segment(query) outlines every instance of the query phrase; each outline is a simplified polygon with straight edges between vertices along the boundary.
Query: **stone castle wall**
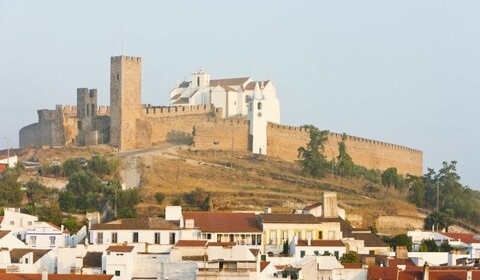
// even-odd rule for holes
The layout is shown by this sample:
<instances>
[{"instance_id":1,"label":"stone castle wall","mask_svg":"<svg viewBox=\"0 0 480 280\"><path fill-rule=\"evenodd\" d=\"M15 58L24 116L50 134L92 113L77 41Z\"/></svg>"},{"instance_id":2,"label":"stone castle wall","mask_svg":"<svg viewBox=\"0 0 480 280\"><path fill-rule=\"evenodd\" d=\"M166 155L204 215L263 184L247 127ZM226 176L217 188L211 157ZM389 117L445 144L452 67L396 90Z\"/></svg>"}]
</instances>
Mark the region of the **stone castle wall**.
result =
<instances>
[{"instance_id":1,"label":"stone castle wall","mask_svg":"<svg viewBox=\"0 0 480 280\"><path fill-rule=\"evenodd\" d=\"M208 123L209 121L221 117L222 110L209 105L207 106L175 107L164 107L160 108L150 107L145 108L142 112L141 117L136 120L136 149L149 147L153 144L164 142L184 142L191 143L193 140L193 130L194 126L204 123Z\"/></svg>"},{"instance_id":2,"label":"stone castle wall","mask_svg":"<svg viewBox=\"0 0 480 280\"><path fill-rule=\"evenodd\" d=\"M390 167L396 167L399 173L404 174L423 175L423 154L421 151L389 143L352 136L346 135L345 143L349 154L355 163L362 166L373 169L384 170ZM291 161L296 160L298 155L297 149L302 146L306 147L309 140L308 130L303 128L297 127L269 124L267 131L268 147L269 155ZM325 154L328 160L338 156L338 144L342 139L343 135L336 133L329 133L329 137L325 147Z\"/></svg>"},{"instance_id":3,"label":"stone castle wall","mask_svg":"<svg viewBox=\"0 0 480 280\"><path fill-rule=\"evenodd\" d=\"M220 119L210 120L206 122L198 123L195 125L194 134L194 147L200 149L216 149L229 151L230 150L248 152L248 121L244 118L235 118L233 119Z\"/></svg>"}]
</instances>

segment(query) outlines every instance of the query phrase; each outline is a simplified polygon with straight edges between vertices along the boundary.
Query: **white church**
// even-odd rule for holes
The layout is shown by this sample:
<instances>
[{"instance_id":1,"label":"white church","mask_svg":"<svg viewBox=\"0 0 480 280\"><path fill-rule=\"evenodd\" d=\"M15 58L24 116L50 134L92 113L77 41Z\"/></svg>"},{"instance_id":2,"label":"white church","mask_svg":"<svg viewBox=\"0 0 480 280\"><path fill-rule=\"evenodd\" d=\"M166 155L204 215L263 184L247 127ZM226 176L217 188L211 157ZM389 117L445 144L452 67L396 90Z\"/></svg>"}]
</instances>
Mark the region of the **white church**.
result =
<instances>
[{"instance_id":1,"label":"white church","mask_svg":"<svg viewBox=\"0 0 480 280\"><path fill-rule=\"evenodd\" d=\"M275 88L272 81L253 81L250 77L211 80L209 74L201 70L192 74L192 81L184 81L175 87L170 93L170 106L177 106L205 105L212 104L216 107L223 108L223 118L238 116L246 116L250 122L249 134L252 135L252 153L267 155L267 126L268 122L280 124L280 107Z\"/></svg>"}]
</instances>

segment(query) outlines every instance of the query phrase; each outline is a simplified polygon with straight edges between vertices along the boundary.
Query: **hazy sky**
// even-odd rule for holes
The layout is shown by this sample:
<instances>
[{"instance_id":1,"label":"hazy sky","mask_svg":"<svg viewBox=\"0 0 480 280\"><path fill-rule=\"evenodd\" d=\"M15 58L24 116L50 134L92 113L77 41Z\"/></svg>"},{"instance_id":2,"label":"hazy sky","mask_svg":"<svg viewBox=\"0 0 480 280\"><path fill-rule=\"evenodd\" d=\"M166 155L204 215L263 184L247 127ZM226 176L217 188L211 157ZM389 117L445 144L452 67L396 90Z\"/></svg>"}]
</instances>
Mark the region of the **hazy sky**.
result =
<instances>
[{"instance_id":1,"label":"hazy sky","mask_svg":"<svg viewBox=\"0 0 480 280\"><path fill-rule=\"evenodd\" d=\"M12 146L18 146L18 132L21 127L37 122L37 109L54 109L56 104L76 104L76 89L80 87L98 88L99 104L109 105L109 58L115 53L143 57L142 102L154 105L168 105L168 94L178 80L190 79L191 72L202 69L210 73L211 79L250 76L255 80L271 79L276 86L281 108L281 123L291 125L313 124L321 129L399 144L422 150L424 154L424 169L431 167L438 170L443 161L457 160L462 183L480 190L478 177L480 150L479 112L480 96L480 1L423 1L419 0L385 1L166 1L0 1L0 138L0 149L6 148L4 137L8 138Z\"/></svg>"}]
</instances>

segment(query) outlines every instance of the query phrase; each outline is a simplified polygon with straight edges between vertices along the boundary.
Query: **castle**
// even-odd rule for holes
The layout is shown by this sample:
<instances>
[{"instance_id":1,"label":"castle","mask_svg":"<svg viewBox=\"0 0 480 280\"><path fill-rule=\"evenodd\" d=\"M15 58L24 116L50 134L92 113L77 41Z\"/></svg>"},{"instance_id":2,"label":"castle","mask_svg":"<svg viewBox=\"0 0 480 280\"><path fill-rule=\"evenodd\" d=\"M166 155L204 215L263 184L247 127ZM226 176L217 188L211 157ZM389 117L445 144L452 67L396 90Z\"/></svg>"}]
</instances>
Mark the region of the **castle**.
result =
<instances>
[{"instance_id":1,"label":"castle","mask_svg":"<svg viewBox=\"0 0 480 280\"><path fill-rule=\"evenodd\" d=\"M97 106L97 89L77 88L77 106L56 106L55 110L38 110L38 122L22 128L19 133L20 148L39 146L85 146L105 143L117 147L121 150L130 150L146 148L162 142L189 142L198 149L219 149L237 151L246 151L280 158L290 161L297 159L297 149L301 146L305 146L309 139L308 130L301 128L280 125L280 108L273 81L253 81L249 78L242 78L211 80L209 75L202 70L192 73L192 81L183 81L170 92L170 106L156 106L141 104L141 58L128 56L111 57L110 86L110 107ZM423 155L421 151L398 145L346 135L345 142L349 153L355 163L370 168L382 170L394 166L403 174L421 175L423 171ZM338 143L344 135L330 132L325 148L325 153L328 159L338 156Z\"/></svg>"}]
</instances>

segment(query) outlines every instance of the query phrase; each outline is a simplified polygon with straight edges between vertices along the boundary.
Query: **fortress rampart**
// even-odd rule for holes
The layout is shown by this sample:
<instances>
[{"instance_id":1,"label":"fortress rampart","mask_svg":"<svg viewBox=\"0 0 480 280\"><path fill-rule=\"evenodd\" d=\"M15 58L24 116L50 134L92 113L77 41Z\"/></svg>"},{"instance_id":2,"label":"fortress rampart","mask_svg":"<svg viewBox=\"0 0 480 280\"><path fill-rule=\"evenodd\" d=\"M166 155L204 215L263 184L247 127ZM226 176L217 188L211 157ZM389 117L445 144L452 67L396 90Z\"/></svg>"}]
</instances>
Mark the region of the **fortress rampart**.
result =
<instances>
[{"instance_id":1,"label":"fortress rampart","mask_svg":"<svg viewBox=\"0 0 480 280\"><path fill-rule=\"evenodd\" d=\"M249 122L244 118L235 118L231 119L215 119L205 122L196 124L194 128L194 147L200 149L212 149L241 151L243 152L248 151L248 136Z\"/></svg>"},{"instance_id":2,"label":"fortress rampart","mask_svg":"<svg viewBox=\"0 0 480 280\"><path fill-rule=\"evenodd\" d=\"M144 118L160 118L172 116L194 115L199 114L210 114L214 115L219 116L219 111L221 114L221 108L215 108L214 104L204 105L180 106L151 106L150 104L142 107L142 112L141 116Z\"/></svg>"},{"instance_id":3,"label":"fortress rampart","mask_svg":"<svg viewBox=\"0 0 480 280\"><path fill-rule=\"evenodd\" d=\"M400 174L423 175L423 153L418 150L398 145L354 136L346 135L345 143L349 154L354 162L367 168L382 170L395 166ZM309 136L308 129L297 127L273 124L269 124L267 130L267 134L269 155L291 161L298 159L298 154L297 149L302 146L305 147L309 140ZM328 139L325 145L325 154L328 160L338 156L338 143L342 140L343 134L335 133L329 133Z\"/></svg>"}]
</instances>

